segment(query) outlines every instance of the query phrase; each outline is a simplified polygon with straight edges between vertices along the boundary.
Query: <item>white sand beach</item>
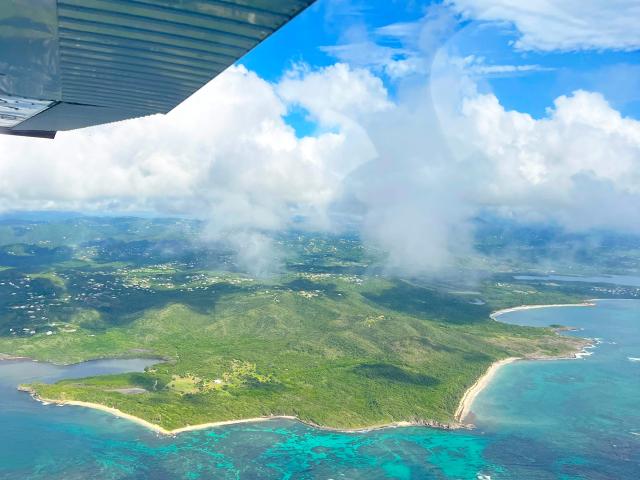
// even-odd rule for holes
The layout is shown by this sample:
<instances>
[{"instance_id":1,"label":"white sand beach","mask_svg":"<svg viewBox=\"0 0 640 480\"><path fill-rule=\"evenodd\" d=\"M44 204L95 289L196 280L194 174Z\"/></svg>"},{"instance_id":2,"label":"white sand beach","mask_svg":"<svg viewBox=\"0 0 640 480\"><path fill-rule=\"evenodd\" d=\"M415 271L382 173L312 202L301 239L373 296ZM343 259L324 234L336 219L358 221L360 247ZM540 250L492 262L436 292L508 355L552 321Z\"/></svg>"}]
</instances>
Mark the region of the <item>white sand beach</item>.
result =
<instances>
[{"instance_id":1,"label":"white sand beach","mask_svg":"<svg viewBox=\"0 0 640 480\"><path fill-rule=\"evenodd\" d=\"M546 308L571 307L592 307L597 305L591 300L580 303L572 304L555 304L533 305L525 305L503 309L491 313L490 317L495 320L499 316L507 313L525 310Z\"/></svg>"},{"instance_id":2,"label":"white sand beach","mask_svg":"<svg viewBox=\"0 0 640 480\"><path fill-rule=\"evenodd\" d=\"M308 422L303 421L294 416L278 415L223 421L203 423L204 424L190 425L171 430L168 430L158 425L108 406L90 402L67 400L67 401L48 399L42 398L31 392L33 397L45 405L54 404L58 406L78 406L98 410L128 420L145 427L159 434L173 436L181 433L237 424L262 422L279 419L295 420L307 425L324 430L334 431L346 433L361 433L381 429L414 426L422 426L426 425L435 427L448 428L456 428L456 425L441 425L435 422L410 422L404 421L385 424L377 425L355 429L341 429L322 426Z\"/></svg>"},{"instance_id":3,"label":"white sand beach","mask_svg":"<svg viewBox=\"0 0 640 480\"><path fill-rule=\"evenodd\" d=\"M498 370L503 366L514 362L521 359L518 357L510 357L495 362L491 365L484 375L479 378L464 394L455 413L454 417L456 421L462 423L468 414L473 403L479 393L488 385L495 375Z\"/></svg>"}]
</instances>

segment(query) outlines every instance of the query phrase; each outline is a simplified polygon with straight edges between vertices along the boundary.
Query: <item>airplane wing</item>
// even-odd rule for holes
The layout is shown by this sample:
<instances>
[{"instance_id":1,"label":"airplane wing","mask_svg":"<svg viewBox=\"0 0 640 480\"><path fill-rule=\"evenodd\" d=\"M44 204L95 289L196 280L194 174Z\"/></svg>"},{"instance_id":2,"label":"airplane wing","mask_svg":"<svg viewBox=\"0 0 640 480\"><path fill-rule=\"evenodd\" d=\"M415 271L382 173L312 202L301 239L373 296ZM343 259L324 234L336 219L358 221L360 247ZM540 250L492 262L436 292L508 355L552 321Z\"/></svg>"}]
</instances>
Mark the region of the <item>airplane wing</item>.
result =
<instances>
[{"instance_id":1,"label":"airplane wing","mask_svg":"<svg viewBox=\"0 0 640 480\"><path fill-rule=\"evenodd\" d=\"M69 130L158 113L167 113L311 4L315 0L0 0L0 133L52 138L57 131Z\"/></svg>"}]
</instances>

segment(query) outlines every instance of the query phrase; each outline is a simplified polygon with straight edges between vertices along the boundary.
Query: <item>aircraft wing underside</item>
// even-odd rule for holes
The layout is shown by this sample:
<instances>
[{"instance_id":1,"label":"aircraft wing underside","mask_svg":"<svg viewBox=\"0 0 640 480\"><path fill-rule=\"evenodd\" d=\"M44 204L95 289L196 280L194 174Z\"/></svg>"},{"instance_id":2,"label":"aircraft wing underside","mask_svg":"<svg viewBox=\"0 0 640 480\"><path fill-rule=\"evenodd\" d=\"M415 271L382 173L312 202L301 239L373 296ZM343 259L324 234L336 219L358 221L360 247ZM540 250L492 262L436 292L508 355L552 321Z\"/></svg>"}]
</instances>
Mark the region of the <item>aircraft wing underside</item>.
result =
<instances>
[{"instance_id":1,"label":"aircraft wing underside","mask_svg":"<svg viewBox=\"0 0 640 480\"><path fill-rule=\"evenodd\" d=\"M56 131L73 129L158 113L167 113L305 8L315 0L3 0L0 4L0 133L54 138Z\"/></svg>"}]
</instances>

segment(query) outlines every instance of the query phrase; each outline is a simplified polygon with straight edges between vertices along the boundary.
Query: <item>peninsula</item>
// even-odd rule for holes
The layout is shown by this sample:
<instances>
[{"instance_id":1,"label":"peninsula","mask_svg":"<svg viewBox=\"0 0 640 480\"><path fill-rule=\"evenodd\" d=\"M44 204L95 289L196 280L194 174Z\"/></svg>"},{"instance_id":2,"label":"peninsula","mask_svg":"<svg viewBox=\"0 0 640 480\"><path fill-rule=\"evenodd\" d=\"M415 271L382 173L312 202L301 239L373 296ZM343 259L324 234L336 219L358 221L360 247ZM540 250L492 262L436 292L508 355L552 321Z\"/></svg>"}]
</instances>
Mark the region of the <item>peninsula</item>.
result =
<instances>
[{"instance_id":1,"label":"peninsula","mask_svg":"<svg viewBox=\"0 0 640 480\"><path fill-rule=\"evenodd\" d=\"M277 417L296 418L311 425L348 431L409 424L451 427L461 424L460 402L464 397L468 406L482 383L477 381L497 362L510 358L550 358L570 356L583 347L582 340L557 334L554 329L515 326L492 320L490 313L525 302L546 305L577 303L588 297L582 290L509 282L507 277L478 283L472 289L376 274L376 253L368 252L356 238L290 234L277 240L289 254L284 270L269 277L252 276L239 270L225 253L187 241L195 227L184 221L129 219L124 230L116 220L76 220L71 229L66 224L44 223L10 233L0 251L0 301L0 353L62 364L109 358L159 358L163 360L141 372L68 379L53 384L35 383L27 387L35 396L57 403L97 407L122 417L139 419L166 433L196 426ZM39 245L40 238L52 238L55 242Z\"/></svg>"},{"instance_id":2,"label":"peninsula","mask_svg":"<svg viewBox=\"0 0 640 480\"><path fill-rule=\"evenodd\" d=\"M465 326L395 314L393 324L386 321L387 310L365 317L385 332L381 334L365 324L346 331L351 335L358 334L352 348L367 345L371 352L357 359L344 354L332 357L326 334L311 327L297 342L307 344L305 353L291 347L292 338L270 340L291 349L282 356L261 336L242 351L238 344L225 345L217 334L205 326L199 342L185 327L179 327L180 319L193 318L194 313L179 305L172 305L153 316L155 330L160 332L170 324L174 327L147 352L170 359L139 373L101 376L49 384L32 384L23 388L44 402L95 408L137 422L163 435L242 422L262 421L274 418L295 419L315 427L353 431L408 425L425 425L441 428L467 427L464 421L474 400L500 367L519 358L568 358L584 348L586 341L559 335L552 330L518 327L488 320ZM252 352L251 361L232 359L224 370L205 376L210 364L195 364L211 344L244 359ZM300 308L298 293L279 292L278 311L284 302L293 302L289 308L290 322L298 325L302 320L293 313ZM142 332L127 327L120 340L127 338L132 342L148 329L152 319L148 319ZM399 326L415 335L411 341L392 331ZM125 356L138 351L132 344L114 356ZM477 358L458 363L455 359L474 351ZM339 309L325 298L321 303L328 311ZM166 349L168 342L181 353L171 357ZM80 340L92 346L101 336L97 335ZM422 365L406 361L410 355L422 357ZM351 306L357 305L355 292L351 292ZM261 309L268 311L272 302L262 303ZM110 330L111 342L119 331ZM193 366L189 371L184 370L183 362ZM401 347L405 348L395 357L391 356ZM319 296L305 300L318 302ZM254 356L261 348L263 357ZM225 328L232 329L231 318ZM350 296L346 288L341 296ZM338 392L352 392L347 397ZM480 329L482 334L468 333Z\"/></svg>"}]
</instances>

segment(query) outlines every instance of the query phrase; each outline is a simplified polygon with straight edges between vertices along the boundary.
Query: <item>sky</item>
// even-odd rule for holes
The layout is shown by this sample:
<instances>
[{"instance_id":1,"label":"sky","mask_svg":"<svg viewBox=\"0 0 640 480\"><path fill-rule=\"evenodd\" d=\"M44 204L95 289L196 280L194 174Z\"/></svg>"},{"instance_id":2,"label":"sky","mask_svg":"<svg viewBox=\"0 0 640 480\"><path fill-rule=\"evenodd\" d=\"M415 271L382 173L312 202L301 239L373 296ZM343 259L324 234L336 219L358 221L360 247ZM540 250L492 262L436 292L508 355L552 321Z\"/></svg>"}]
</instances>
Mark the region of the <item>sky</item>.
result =
<instances>
[{"instance_id":1,"label":"sky","mask_svg":"<svg viewBox=\"0 0 640 480\"><path fill-rule=\"evenodd\" d=\"M498 0L390 1L320 0L166 116L155 116L59 134L54 141L0 136L0 211L31 210L74 210L92 213L140 212L197 217L207 221L207 238L228 241L248 267L267 271L279 256L270 234L292 228L334 232L355 227L366 243L388 252L388 268L418 274L447 268L453 258L472 250L473 219L484 210L522 222L554 223L574 232L600 229L640 234L640 0Z\"/></svg>"}]
</instances>

